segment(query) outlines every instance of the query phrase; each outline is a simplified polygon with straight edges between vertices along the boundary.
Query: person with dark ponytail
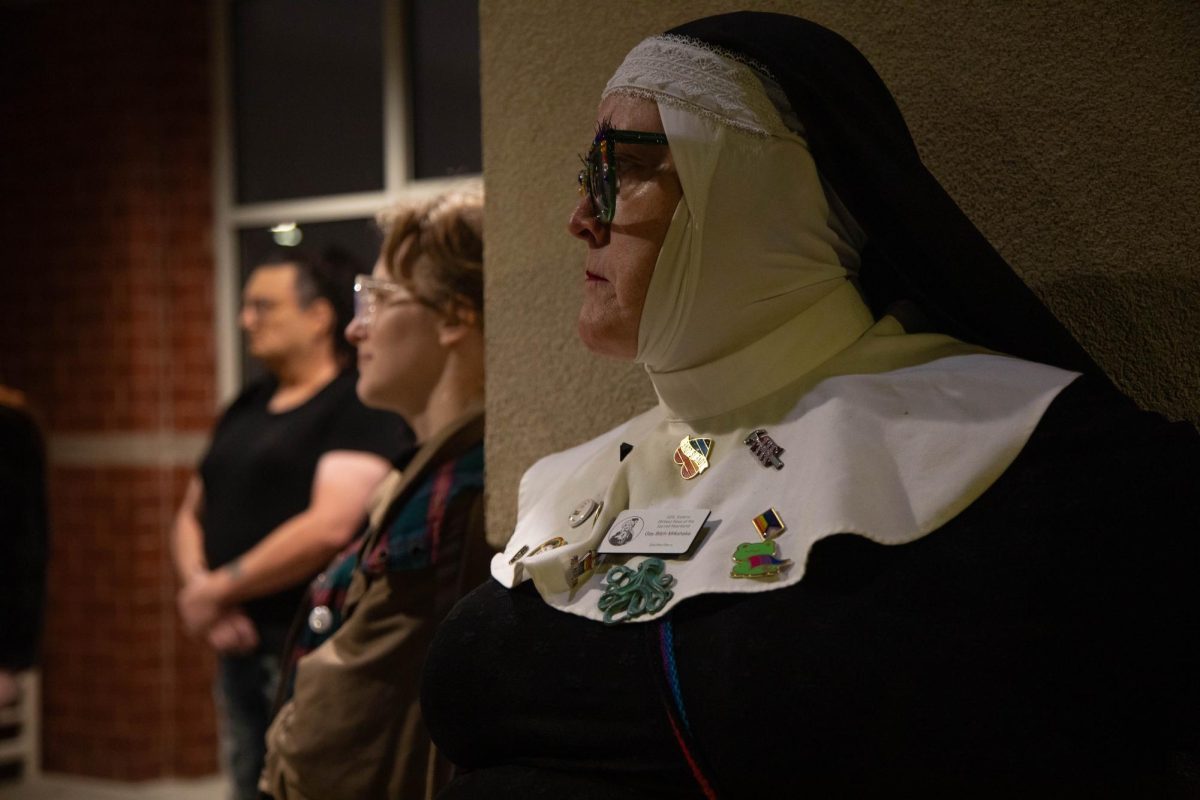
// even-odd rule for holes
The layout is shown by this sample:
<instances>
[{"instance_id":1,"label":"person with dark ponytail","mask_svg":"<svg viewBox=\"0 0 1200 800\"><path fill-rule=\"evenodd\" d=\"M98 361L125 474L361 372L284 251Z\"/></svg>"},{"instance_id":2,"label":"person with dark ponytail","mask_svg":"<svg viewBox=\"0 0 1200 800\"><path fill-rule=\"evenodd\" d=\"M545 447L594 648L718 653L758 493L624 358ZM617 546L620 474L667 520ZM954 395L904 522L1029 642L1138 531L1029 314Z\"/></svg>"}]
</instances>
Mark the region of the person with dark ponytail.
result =
<instances>
[{"instance_id":1,"label":"person with dark ponytail","mask_svg":"<svg viewBox=\"0 0 1200 800\"><path fill-rule=\"evenodd\" d=\"M389 460L411 442L411 432L399 416L366 408L355 395L356 371L341 332L352 316L352 275L331 261L298 251L270 257L252 271L244 287L240 320L250 354L266 368L266 376L250 382L221 415L208 450L188 486L172 531L173 558L180 584L177 607L188 633L204 639L218 654L216 692L223 754L237 800L258 798L257 782L265 753L264 739L279 678L281 650L304 586L362 527L367 497L388 471Z\"/></svg>"}]
</instances>

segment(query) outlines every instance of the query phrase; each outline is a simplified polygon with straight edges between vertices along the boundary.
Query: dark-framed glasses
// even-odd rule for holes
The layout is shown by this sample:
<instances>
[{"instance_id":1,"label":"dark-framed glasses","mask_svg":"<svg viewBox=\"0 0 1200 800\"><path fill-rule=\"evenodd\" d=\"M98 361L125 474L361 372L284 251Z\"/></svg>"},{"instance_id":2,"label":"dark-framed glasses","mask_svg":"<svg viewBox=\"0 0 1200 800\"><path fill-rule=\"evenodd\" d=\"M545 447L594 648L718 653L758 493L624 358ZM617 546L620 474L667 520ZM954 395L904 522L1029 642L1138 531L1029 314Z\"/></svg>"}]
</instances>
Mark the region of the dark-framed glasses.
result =
<instances>
[{"instance_id":1,"label":"dark-framed glasses","mask_svg":"<svg viewBox=\"0 0 1200 800\"><path fill-rule=\"evenodd\" d=\"M252 298L248 297L243 299L242 304L242 309L243 313L249 312L258 317L267 316L281 305L277 300L261 298Z\"/></svg>"},{"instance_id":2,"label":"dark-framed glasses","mask_svg":"<svg viewBox=\"0 0 1200 800\"><path fill-rule=\"evenodd\" d=\"M409 287L395 282L377 278L364 274L360 274L355 277L353 290L354 308L354 320L364 326L369 326L382 301L391 299L395 294L402 294L406 296L392 300L395 304L406 303L415 303L436 310L436 305L412 293Z\"/></svg>"},{"instance_id":3,"label":"dark-framed glasses","mask_svg":"<svg viewBox=\"0 0 1200 800\"><path fill-rule=\"evenodd\" d=\"M619 187L617 164L616 144L668 145L668 138L662 133L616 129L606 120L599 125L591 147L586 157L580 156L583 167L578 174L579 193L589 196L595 218L603 224L610 224L615 214L616 199Z\"/></svg>"}]
</instances>

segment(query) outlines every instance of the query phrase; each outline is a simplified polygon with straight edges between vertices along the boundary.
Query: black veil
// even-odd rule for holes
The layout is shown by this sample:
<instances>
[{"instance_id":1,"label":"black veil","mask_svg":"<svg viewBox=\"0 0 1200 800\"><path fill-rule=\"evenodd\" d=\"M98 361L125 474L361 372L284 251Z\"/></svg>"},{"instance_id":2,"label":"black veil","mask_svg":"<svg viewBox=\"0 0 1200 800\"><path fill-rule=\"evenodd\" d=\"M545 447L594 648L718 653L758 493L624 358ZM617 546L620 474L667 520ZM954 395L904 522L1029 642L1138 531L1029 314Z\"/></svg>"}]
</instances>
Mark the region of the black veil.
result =
<instances>
[{"instance_id":1,"label":"black veil","mask_svg":"<svg viewBox=\"0 0 1200 800\"><path fill-rule=\"evenodd\" d=\"M877 316L898 301L915 302L933 329L997 351L1107 379L1095 362L987 241L924 166L893 96L865 57L843 37L809 20L775 13L739 12L698 19L667 32L727 50L763 65L780 84L804 127L804 133L818 168L868 236L859 282L868 303Z\"/></svg>"}]
</instances>

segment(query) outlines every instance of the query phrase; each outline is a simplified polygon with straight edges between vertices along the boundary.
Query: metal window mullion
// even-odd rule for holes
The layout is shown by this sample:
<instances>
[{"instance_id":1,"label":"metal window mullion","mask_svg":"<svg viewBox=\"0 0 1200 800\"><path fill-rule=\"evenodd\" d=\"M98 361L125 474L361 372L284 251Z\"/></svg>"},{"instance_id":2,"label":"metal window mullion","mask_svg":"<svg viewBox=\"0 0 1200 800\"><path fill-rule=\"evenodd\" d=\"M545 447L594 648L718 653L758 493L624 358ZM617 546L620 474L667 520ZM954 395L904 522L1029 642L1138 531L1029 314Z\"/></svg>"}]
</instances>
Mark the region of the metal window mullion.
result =
<instances>
[{"instance_id":1,"label":"metal window mullion","mask_svg":"<svg viewBox=\"0 0 1200 800\"><path fill-rule=\"evenodd\" d=\"M230 212L230 220L236 228L256 226L266 227L285 222L303 223L332 221L360 217L372 217L387 201L389 195L383 191L374 191L266 202L233 206Z\"/></svg>"},{"instance_id":2,"label":"metal window mullion","mask_svg":"<svg viewBox=\"0 0 1200 800\"><path fill-rule=\"evenodd\" d=\"M407 65L405 46L405 12L407 0L384 0L382 33L383 37L382 49L384 76L383 80L385 193L387 197L385 205L394 203L402 197L409 182L412 170L411 104L409 100Z\"/></svg>"},{"instance_id":3,"label":"metal window mullion","mask_svg":"<svg viewBox=\"0 0 1200 800\"><path fill-rule=\"evenodd\" d=\"M232 229L270 226L284 222L313 223L360 218L371 218L388 205L401 200L415 200L435 196L457 187L470 180L474 176L451 176L408 182L391 191L369 192L230 206L226 220Z\"/></svg>"},{"instance_id":4,"label":"metal window mullion","mask_svg":"<svg viewBox=\"0 0 1200 800\"><path fill-rule=\"evenodd\" d=\"M214 329L216 381L216 399L222 407L235 396L241 382L240 355L236 311L239 286L233 215L234 204L235 166L232 152L231 71L230 23L232 0L211 0L213 42L212 63L214 128L213 157L213 204L214 208L213 247L215 272L214 279Z\"/></svg>"}]
</instances>

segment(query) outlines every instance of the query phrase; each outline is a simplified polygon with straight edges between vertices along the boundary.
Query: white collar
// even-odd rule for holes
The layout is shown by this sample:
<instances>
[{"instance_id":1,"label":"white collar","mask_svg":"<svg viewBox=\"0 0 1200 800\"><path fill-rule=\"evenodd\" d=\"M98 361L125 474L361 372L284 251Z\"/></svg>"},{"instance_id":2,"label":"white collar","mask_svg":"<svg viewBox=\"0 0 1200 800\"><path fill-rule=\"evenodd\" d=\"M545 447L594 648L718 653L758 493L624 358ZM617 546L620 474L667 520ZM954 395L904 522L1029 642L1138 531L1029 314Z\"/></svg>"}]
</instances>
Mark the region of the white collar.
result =
<instances>
[{"instance_id":1,"label":"white collar","mask_svg":"<svg viewBox=\"0 0 1200 800\"><path fill-rule=\"evenodd\" d=\"M688 597L715 592L749 593L779 589L802 580L807 554L817 540L839 533L855 533L884 544L903 544L934 531L978 498L1015 459L1053 398L1078 375L1061 369L977 351L940 335L896 336L894 322L884 321L882 335L868 335L805 379L747 406L704 420L703 427L669 419L665 408L658 407L581 446L539 461L522 478L517 526L504 552L493 559L492 575L507 587L531 578L545 600L558 609L600 621L598 602L606 587L601 569L571 588L571 559L584 560L623 509L706 508L715 526L687 559L668 560L666 570L675 580L672 598L653 619ZM793 562L774 580L740 580L729 577L735 545L758 540L750 520L770 507L778 510L788 528L776 541L780 556ZM682 480L671 455L685 435L710 437L714 441L709 470L691 481ZM748 432L763 427L784 450L782 471L763 467L742 442ZM601 509L579 528L569 527L568 516L583 500L601 501ZM840 372L894 362L901 340L913 365L879 371ZM509 563L524 547L526 554L552 537L563 537L565 545ZM634 446L626 459L619 460L621 442Z\"/></svg>"}]
</instances>

